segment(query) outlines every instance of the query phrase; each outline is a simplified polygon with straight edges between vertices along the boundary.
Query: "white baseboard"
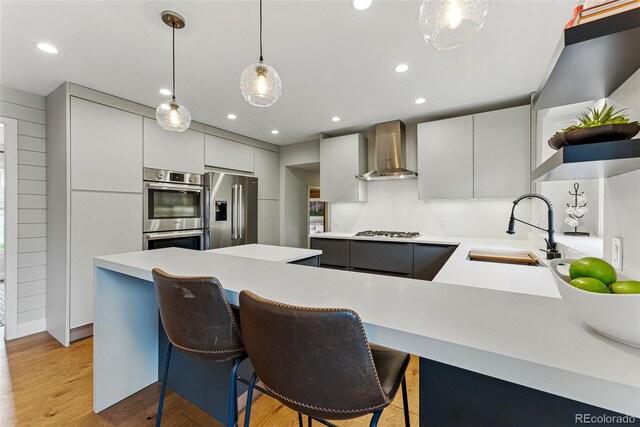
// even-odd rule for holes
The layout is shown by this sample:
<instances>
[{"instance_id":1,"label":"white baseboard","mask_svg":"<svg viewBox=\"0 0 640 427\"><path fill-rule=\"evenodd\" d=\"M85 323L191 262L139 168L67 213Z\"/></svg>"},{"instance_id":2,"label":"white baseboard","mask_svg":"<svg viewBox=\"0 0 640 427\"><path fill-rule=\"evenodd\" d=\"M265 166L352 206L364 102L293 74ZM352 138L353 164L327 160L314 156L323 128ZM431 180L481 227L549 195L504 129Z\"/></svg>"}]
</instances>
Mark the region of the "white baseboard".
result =
<instances>
[{"instance_id":1,"label":"white baseboard","mask_svg":"<svg viewBox=\"0 0 640 427\"><path fill-rule=\"evenodd\" d=\"M238 396L237 402L238 412L239 412L243 411L246 407L247 397L248 393L246 390L245 392ZM262 393L254 388L253 399L255 403L255 399L256 399L262 395ZM264 385L262 381L258 381L257 385L264 387Z\"/></svg>"},{"instance_id":2,"label":"white baseboard","mask_svg":"<svg viewBox=\"0 0 640 427\"><path fill-rule=\"evenodd\" d=\"M16 334L14 338L18 338L37 333L42 332L46 330L46 319L40 319L20 324L17 325Z\"/></svg>"}]
</instances>

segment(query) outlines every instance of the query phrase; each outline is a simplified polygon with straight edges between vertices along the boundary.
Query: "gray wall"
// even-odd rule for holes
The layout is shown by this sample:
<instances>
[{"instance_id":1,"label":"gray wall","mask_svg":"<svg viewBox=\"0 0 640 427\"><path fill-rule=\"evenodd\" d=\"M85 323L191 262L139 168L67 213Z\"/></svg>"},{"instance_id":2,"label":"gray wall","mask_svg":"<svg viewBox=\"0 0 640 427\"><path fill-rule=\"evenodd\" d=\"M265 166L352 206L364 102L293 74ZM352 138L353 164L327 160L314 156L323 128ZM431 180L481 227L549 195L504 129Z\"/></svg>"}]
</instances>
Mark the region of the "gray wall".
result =
<instances>
[{"instance_id":1,"label":"gray wall","mask_svg":"<svg viewBox=\"0 0 640 427\"><path fill-rule=\"evenodd\" d=\"M319 186L320 140L281 146L280 157L280 207L279 211L280 221L280 246L307 247L307 213L306 201L307 197L307 189L308 185Z\"/></svg>"},{"instance_id":2,"label":"gray wall","mask_svg":"<svg viewBox=\"0 0 640 427\"><path fill-rule=\"evenodd\" d=\"M25 335L45 330L46 290L46 182L45 101L44 97L9 88L3 87L0 90L0 116L16 119L18 123L18 260L17 312L18 335Z\"/></svg>"},{"instance_id":3,"label":"gray wall","mask_svg":"<svg viewBox=\"0 0 640 427\"><path fill-rule=\"evenodd\" d=\"M320 176L319 171L313 171L287 166L285 169L285 186L286 190L284 207L285 211L284 232L284 239L283 246L306 248L308 245L308 236L309 232L308 225L308 186L320 186Z\"/></svg>"}]
</instances>

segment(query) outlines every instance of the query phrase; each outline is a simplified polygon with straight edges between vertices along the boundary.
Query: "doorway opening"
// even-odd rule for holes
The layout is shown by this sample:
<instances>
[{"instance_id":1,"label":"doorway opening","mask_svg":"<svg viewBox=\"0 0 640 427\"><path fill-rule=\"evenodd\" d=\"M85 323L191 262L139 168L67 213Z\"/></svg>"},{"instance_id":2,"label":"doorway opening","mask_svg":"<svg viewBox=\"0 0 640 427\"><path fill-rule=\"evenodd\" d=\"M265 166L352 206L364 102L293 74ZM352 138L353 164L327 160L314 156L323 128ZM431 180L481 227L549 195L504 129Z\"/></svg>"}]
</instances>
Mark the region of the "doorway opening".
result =
<instances>
[{"instance_id":1,"label":"doorway opening","mask_svg":"<svg viewBox=\"0 0 640 427\"><path fill-rule=\"evenodd\" d=\"M326 210L327 206L326 202L320 200L320 187L309 187L308 193L309 207L309 233L310 235L322 233L327 230L327 214Z\"/></svg>"}]
</instances>

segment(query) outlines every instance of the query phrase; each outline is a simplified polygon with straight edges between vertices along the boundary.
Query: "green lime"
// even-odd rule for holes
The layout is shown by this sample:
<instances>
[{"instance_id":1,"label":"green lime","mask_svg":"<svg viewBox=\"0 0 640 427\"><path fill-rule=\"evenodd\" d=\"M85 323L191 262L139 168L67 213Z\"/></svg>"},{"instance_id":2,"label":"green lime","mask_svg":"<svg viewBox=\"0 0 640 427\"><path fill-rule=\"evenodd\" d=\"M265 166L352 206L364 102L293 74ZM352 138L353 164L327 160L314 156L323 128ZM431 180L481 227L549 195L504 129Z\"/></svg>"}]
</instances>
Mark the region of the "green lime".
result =
<instances>
[{"instance_id":1,"label":"green lime","mask_svg":"<svg viewBox=\"0 0 640 427\"><path fill-rule=\"evenodd\" d=\"M609 285L617 280L617 275L614 268L607 262L599 258L591 257L586 257L573 262L570 266L570 277L573 279L584 277L588 277L597 279L606 285Z\"/></svg>"},{"instance_id":2,"label":"green lime","mask_svg":"<svg viewBox=\"0 0 640 427\"><path fill-rule=\"evenodd\" d=\"M617 294L640 294L640 281L629 280L627 281L621 281L615 282L611 285L611 289L612 293Z\"/></svg>"},{"instance_id":3,"label":"green lime","mask_svg":"<svg viewBox=\"0 0 640 427\"><path fill-rule=\"evenodd\" d=\"M602 293L610 293L608 287L601 281L597 279L588 277L582 277L571 280L570 284L580 289L591 292Z\"/></svg>"}]
</instances>

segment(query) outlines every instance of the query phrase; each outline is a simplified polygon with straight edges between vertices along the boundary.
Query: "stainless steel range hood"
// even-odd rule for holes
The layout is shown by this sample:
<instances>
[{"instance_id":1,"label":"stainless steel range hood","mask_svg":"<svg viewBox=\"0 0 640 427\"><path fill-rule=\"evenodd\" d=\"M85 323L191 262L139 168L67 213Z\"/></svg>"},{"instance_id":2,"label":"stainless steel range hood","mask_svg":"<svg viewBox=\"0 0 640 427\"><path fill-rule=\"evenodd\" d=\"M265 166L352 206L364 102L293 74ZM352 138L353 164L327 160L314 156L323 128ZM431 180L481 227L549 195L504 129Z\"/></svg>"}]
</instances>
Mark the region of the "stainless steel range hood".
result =
<instances>
[{"instance_id":1,"label":"stainless steel range hood","mask_svg":"<svg viewBox=\"0 0 640 427\"><path fill-rule=\"evenodd\" d=\"M396 120L375 125L374 157L375 169L358 176L357 178L365 181L380 180L407 179L415 179L418 175L416 172L405 169L406 163L406 155L405 126L402 121Z\"/></svg>"}]
</instances>

